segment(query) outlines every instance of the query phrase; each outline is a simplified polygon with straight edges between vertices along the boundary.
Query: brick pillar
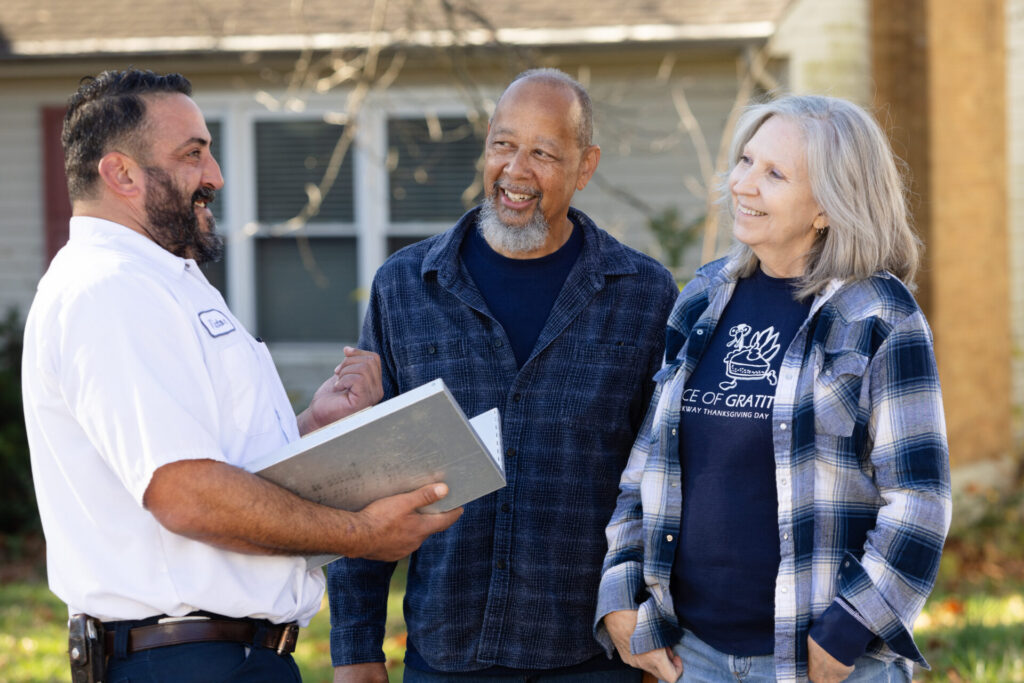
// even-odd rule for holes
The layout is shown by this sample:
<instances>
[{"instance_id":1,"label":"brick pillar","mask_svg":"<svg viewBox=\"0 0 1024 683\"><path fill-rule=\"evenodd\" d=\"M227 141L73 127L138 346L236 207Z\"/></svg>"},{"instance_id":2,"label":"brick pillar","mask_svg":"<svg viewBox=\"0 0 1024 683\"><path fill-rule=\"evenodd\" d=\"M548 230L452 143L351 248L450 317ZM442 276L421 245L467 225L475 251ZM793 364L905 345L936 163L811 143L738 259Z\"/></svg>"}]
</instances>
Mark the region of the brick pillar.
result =
<instances>
[{"instance_id":1,"label":"brick pillar","mask_svg":"<svg viewBox=\"0 0 1024 683\"><path fill-rule=\"evenodd\" d=\"M920 299L934 331L954 466L1002 459L1011 452L1011 368L1006 166L1005 23L1003 0L903 0L872 0L872 70L877 89L875 102L884 118L887 110L894 149L907 161L914 178L914 219L926 247L924 270L919 277Z\"/></svg>"}]
</instances>

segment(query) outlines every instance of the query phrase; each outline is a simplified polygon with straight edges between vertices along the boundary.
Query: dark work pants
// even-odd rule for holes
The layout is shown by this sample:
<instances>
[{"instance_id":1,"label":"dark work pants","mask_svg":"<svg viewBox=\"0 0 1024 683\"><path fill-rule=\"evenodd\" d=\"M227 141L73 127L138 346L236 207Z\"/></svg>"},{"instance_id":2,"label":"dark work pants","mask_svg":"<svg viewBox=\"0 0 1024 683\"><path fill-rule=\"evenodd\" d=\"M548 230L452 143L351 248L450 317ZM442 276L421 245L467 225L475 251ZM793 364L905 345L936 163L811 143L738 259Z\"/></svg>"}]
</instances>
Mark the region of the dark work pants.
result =
<instances>
[{"instance_id":1,"label":"dark work pants","mask_svg":"<svg viewBox=\"0 0 1024 683\"><path fill-rule=\"evenodd\" d=\"M228 642L202 642L150 649L127 654L115 644L114 652L108 652L108 668L105 683L143 682L148 683L212 683L216 682L275 683L301 683L301 674L291 655L279 655L272 649Z\"/></svg>"}]
</instances>

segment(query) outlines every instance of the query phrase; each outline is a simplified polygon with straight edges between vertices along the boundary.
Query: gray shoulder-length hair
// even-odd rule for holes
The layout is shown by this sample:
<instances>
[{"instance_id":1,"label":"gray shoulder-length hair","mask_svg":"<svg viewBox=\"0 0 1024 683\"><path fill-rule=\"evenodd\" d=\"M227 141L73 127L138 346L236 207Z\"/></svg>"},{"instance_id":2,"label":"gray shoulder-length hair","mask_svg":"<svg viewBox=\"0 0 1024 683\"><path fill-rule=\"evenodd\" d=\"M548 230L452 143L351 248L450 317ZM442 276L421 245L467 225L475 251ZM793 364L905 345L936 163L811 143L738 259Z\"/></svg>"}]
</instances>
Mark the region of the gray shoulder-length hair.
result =
<instances>
[{"instance_id":1,"label":"gray shoulder-length hair","mask_svg":"<svg viewBox=\"0 0 1024 683\"><path fill-rule=\"evenodd\" d=\"M911 227L904 176L886 136L874 118L859 106L839 98L808 95L787 95L773 101L749 106L738 120L730 152L730 169L737 164L745 146L765 121L773 116L784 117L800 126L806 143L807 169L813 195L829 221L829 227L817 236L807 258L807 264L797 296L802 299L822 291L831 279L850 280L864 279L879 271L889 271L911 288L919 263L921 243ZM749 246L739 244L732 251L735 272L740 278L752 274L760 263ZM726 180L721 200L733 211Z\"/></svg>"}]
</instances>

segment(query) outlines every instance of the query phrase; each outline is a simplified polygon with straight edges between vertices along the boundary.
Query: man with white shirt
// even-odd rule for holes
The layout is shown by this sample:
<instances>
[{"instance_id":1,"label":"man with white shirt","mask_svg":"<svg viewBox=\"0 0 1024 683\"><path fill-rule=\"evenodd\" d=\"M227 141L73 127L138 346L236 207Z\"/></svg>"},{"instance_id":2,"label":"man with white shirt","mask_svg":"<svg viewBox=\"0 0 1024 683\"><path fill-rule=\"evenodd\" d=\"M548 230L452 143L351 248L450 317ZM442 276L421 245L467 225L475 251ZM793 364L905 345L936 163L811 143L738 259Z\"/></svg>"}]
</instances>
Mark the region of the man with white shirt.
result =
<instances>
[{"instance_id":1,"label":"man with white shirt","mask_svg":"<svg viewBox=\"0 0 1024 683\"><path fill-rule=\"evenodd\" d=\"M291 656L297 632L319 609L325 585L321 570L307 571L303 554L322 553L395 560L408 554L428 535L452 524L461 512L422 516L416 510L445 495L441 484L377 501L356 514L309 503L245 470L246 464L310 431L378 401L382 395L379 358L353 348L302 413L295 417L266 347L246 331L197 267L222 251L208 205L224 182L210 148L211 137L185 77L128 69L85 79L70 100L62 137L73 213L69 239L42 279L26 323L23 369L24 404L37 497L48 546L50 588L76 613L91 615L107 632L93 641L106 647L105 680L300 680Z\"/></svg>"}]
</instances>

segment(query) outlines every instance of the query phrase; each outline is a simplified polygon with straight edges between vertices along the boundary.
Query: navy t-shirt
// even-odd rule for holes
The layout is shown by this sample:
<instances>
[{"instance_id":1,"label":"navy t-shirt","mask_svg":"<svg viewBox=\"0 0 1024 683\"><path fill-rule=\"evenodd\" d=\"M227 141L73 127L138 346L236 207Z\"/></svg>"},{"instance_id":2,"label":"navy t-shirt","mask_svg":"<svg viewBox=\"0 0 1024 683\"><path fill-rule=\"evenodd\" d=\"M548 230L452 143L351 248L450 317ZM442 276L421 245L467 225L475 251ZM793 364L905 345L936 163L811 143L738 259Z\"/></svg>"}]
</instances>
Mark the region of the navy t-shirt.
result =
<instances>
[{"instance_id":1,"label":"navy t-shirt","mask_svg":"<svg viewBox=\"0 0 1024 683\"><path fill-rule=\"evenodd\" d=\"M581 228L574 224L572 233L566 243L553 253L536 259L514 259L506 257L493 250L477 229L468 231L461 248L461 255L469 273L497 321L501 324L509 338L518 367L522 367L530 355L569 273L582 250L583 236Z\"/></svg>"},{"instance_id":2,"label":"navy t-shirt","mask_svg":"<svg viewBox=\"0 0 1024 683\"><path fill-rule=\"evenodd\" d=\"M683 491L681 528L671 582L672 601L682 624L718 651L740 656L772 655L774 651L774 589L780 559L772 423L774 394L782 361L788 347L809 312L810 304L794 301L795 281L772 278L760 271L739 281L702 357L687 384L682 397L680 452Z\"/></svg>"}]
</instances>

